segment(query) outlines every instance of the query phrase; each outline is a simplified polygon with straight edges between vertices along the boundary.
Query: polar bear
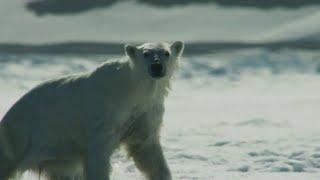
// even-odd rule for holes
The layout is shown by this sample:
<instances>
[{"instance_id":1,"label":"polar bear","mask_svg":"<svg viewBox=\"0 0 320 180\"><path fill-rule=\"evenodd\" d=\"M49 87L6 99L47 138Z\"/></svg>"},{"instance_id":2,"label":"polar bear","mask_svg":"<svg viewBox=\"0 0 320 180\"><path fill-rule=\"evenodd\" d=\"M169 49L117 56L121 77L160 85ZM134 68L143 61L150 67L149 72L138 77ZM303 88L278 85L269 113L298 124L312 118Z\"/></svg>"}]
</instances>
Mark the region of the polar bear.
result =
<instances>
[{"instance_id":1,"label":"polar bear","mask_svg":"<svg viewBox=\"0 0 320 180\"><path fill-rule=\"evenodd\" d=\"M163 154L159 139L159 133L164 111L164 101L170 87L170 81L178 65L178 61L184 49L184 43L177 41L171 44L165 43L146 43L138 46L130 45L125 45L125 59L113 62L106 62L91 72L63 77L59 79L48 81L36 87L23 96L6 114L0 124L0 180L8 179L18 172L23 172L27 170L32 170L43 175L50 180L80 179L93 180L104 180L109 179L110 166L109 161L110 156L119 145L123 144L139 169L144 173L147 179L154 180L171 180L171 174Z\"/></svg>"}]
</instances>

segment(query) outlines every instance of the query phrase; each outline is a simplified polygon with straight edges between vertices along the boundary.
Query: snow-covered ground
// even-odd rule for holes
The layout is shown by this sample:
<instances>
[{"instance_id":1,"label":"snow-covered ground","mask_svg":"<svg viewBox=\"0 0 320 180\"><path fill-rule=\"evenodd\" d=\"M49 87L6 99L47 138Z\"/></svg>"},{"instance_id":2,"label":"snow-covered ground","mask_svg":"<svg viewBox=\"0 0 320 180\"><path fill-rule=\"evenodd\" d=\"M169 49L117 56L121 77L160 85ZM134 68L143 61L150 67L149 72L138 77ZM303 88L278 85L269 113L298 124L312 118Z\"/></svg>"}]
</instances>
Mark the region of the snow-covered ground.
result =
<instances>
[{"instance_id":1,"label":"snow-covered ground","mask_svg":"<svg viewBox=\"0 0 320 180\"><path fill-rule=\"evenodd\" d=\"M188 180L206 180L219 179L223 180L244 179L255 180L260 179L267 180L271 179L278 180L313 180L320 179L320 120L320 93L320 51L312 51L286 50L273 52L261 49L241 50L243 51L223 52L199 56L190 56L182 59L181 67L174 80L172 91L166 102L166 112L162 138L166 156L175 179ZM115 57L95 56L57 55L15 55L1 54L0 59L0 118L20 96L35 85L44 80L61 75L91 70L98 64L106 59ZM129 179L143 179L132 163L125 156L122 150L113 155L113 179L118 180ZM37 179L34 175L26 174L24 179Z\"/></svg>"},{"instance_id":2,"label":"snow-covered ground","mask_svg":"<svg viewBox=\"0 0 320 180\"><path fill-rule=\"evenodd\" d=\"M291 40L315 40L319 41L320 28L319 23L320 16L319 11L319 6L311 6L294 9L276 8L264 10L254 8L228 7L219 6L214 4L191 4L183 6L176 6L168 8L159 8L138 3L134 1L125 1L117 3L107 8L101 8L78 14L63 16L48 15L42 16L37 16L31 12L24 8L24 1L20 0L0 0L0 43L46 43L72 41L115 42L146 41L162 41L183 40L188 42L193 41L203 41L207 42L218 41L249 41L258 40L262 41Z\"/></svg>"}]
</instances>

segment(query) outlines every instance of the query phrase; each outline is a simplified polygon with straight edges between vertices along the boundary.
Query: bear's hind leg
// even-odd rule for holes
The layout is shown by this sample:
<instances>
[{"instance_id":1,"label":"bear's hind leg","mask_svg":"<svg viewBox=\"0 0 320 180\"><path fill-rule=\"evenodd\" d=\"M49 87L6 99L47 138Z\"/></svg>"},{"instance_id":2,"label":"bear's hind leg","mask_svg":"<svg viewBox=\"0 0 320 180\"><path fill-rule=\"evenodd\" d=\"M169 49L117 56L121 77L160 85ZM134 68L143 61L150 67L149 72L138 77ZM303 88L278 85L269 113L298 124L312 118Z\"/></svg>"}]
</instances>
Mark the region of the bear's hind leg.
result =
<instances>
[{"instance_id":1,"label":"bear's hind leg","mask_svg":"<svg viewBox=\"0 0 320 180\"><path fill-rule=\"evenodd\" d=\"M6 139L2 135L0 130L0 179L2 180L6 180L12 177L16 174L16 171L17 161L15 160L13 152L11 152L9 146L7 142L6 144Z\"/></svg>"},{"instance_id":2,"label":"bear's hind leg","mask_svg":"<svg viewBox=\"0 0 320 180\"><path fill-rule=\"evenodd\" d=\"M73 177L69 176L63 176L55 174L49 174L51 175L46 175L46 179L49 180L84 180L82 176L71 176Z\"/></svg>"},{"instance_id":3,"label":"bear's hind leg","mask_svg":"<svg viewBox=\"0 0 320 180\"><path fill-rule=\"evenodd\" d=\"M32 170L37 174L43 175L45 176L47 180L84 180L83 175L83 170L81 161L77 160L73 160L75 161L54 161L48 162L41 166L39 166L39 168L35 170Z\"/></svg>"},{"instance_id":4,"label":"bear's hind leg","mask_svg":"<svg viewBox=\"0 0 320 180\"><path fill-rule=\"evenodd\" d=\"M16 162L6 155L1 148L3 147L0 147L0 179L3 180L7 180L12 177L16 174Z\"/></svg>"}]
</instances>

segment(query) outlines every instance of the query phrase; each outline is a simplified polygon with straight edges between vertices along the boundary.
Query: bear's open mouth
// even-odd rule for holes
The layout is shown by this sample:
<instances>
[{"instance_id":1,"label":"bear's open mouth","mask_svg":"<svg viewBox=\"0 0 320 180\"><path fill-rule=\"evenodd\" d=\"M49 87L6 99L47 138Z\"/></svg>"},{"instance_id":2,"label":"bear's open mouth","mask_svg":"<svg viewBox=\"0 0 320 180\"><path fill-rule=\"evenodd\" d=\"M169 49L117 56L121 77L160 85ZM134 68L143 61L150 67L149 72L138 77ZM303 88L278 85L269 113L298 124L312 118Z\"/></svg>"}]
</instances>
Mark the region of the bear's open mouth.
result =
<instances>
[{"instance_id":1,"label":"bear's open mouth","mask_svg":"<svg viewBox=\"0 0 320 180\"><path fill-rule=\"evenodd\" d=\"M160 78L164 76L165 75L164 66L160 63L152 63L150 67L150 71L151 71L150 73L153 78Z\"/></svg>"}]
</instances>

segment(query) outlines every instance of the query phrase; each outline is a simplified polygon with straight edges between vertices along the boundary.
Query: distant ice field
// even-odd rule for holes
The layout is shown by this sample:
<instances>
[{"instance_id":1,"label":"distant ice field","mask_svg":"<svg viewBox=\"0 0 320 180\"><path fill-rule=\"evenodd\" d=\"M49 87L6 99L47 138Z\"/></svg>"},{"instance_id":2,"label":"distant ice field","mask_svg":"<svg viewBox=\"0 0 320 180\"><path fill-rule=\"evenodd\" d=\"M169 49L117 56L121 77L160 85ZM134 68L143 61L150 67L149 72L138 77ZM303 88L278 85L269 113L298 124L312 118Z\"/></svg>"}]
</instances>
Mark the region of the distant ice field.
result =
<instances>
[{"instance_id":1,"label":"distant ice field","mask_svg":"<svg viewBox=\"0 0 320 180\"><path fill-rule=\"evenodd\" d=\"M166 111L162 136L162 142L169 165L175 179L184 180L206 180L219 179L224 180L245 179L254 180L258 179L267 180L272 179L313 180L320 179L320 76L320 51L293 50L271 51L260 49L246 50L185 57L181 60L181 68L174 78L172 91L166 102ZM14 102L27 91L42 81L64 75L92 70L103 61L118 58L109 56L45 55L28 54L24 55L0 54L0 119ZM131 160L127 159L123 150L118 150L112 158L113 170L112 176L114 180L132 179L143 179ZM26 173L24 179L38 179L35 175Z\"/></svg>"}]
</instances>

